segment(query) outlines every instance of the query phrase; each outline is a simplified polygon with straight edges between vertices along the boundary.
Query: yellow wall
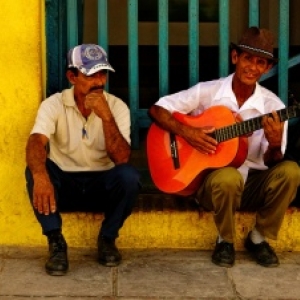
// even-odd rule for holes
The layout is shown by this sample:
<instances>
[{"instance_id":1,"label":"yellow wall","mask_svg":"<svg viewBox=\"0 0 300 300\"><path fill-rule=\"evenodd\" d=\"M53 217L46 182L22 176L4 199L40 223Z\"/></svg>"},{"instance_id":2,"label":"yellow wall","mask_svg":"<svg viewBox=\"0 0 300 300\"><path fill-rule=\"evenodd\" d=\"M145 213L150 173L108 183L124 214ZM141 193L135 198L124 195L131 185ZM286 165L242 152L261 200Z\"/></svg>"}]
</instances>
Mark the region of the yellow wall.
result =
<instances>
[{"instance_id":1,"label":"yellow wall","mask_svg":"<svg viewBox=\"0 0 300 300\"><path fill-rule=\"evenodd\" d=\"M42 98L42 42L44 38L40 29L44 27L41 23L43 11L42 6L44 1L38 0L17 0L13 1L1 1L0 18L0 38L1 42L0 51L0 121L1 125L0 144L0 244L17 244L26 243L26 236L35 236L34 232L41 233L35 221L26 193L24 176L25 160L25 144L34 120L37 108Z\"/></svg>"},{"instance_id":2,"label":"yellow wall","mask_svg":"<svg viewBox=\"0 0 300 300\"><path fill-rule=\"evenodd\" d=\"M46 239L41 233L41 229L35 218L28 199L24 178L26 141L33 124L37 109L43 97L43 87L45 66L43 62L44 56L44 0L25 0L6 1L2 0L0 12L0 117L1 128L0 141L0 245L16 245L27 246L46 245ZM124 247L183 247L203 249L212 249L215 241L215 228L210 214L200 214L196 211L188 212L174 211L173 209L164 211L135 212L125 224L120 233L119 246ZM79 214L63 214L63 230L70 246L85 247L95 247L99 227L103 217L98 214ZM287 213L276 247L285 250L300 250L300 211L292 210ZM238 230L238 249L242 249L241 242L248 231L253 221L253 217L237 214ZM167 201L165 197L158 201Z\"/></svg>"}]
</instances>

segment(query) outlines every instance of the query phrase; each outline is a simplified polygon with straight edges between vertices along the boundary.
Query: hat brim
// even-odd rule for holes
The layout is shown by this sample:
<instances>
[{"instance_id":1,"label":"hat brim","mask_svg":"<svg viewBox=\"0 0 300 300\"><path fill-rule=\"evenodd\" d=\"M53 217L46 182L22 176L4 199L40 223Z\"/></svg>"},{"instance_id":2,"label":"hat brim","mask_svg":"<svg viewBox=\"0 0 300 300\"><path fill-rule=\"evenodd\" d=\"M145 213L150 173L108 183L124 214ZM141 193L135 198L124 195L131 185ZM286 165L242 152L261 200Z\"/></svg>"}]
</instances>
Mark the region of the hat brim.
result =
<instances>
[{"instance_id":1,"label":"hat brim","mask_svg":"<svg viewBox=\"0 0 300 300\"><path fill-rule=\"evenodd\" d=\"M115 71L110 64L106 63L107 64L100 63L102 64L93 64L89 66L89 65L78 67L79 71L88 76L92 75L102 70L108 70L114 72L116 72Z\"/></svg>"},{"instance_id":2,"label":"hat brim","mask_svg":"<svg viewBox=\"0 0 300 300\"><path fill-rule=\"evenodd\" d=\"M251 54L252 55L260 57L265 58L273 62L273 63L277 63L278 61L278 59L267 54L261 52L246 48L238 46L237 44L231 43L230 45L231 49L240 49L238 50L243 51Z\"/></svg>"}]
</instances>

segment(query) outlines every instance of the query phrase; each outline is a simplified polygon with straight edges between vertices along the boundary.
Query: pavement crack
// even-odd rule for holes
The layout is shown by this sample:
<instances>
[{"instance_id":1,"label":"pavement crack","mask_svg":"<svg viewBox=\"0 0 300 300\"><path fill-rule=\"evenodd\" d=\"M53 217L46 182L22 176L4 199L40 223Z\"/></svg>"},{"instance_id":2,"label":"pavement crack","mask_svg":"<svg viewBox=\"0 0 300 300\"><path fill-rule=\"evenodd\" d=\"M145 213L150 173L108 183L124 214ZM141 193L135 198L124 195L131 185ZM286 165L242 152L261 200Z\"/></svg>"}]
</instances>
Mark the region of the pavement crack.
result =
<instances>
[{"instance_id":1,"label":"pavement crack","mask_svg":"<svg viewBox=\"0 0 300 300\"><path fill-rule=\"evenodd\" d=\"M245 298L237 291L235 282L230 269L227 269L227 274L228 280L231 286L235 299L240 300L245 300Z\"/></svg>"},{"instance_id":2,"label":"pavement crack","mask_svg":"<svg viewBox=\"0 0 300 300\"><path fill-rule=\"evenodd\" d=\"M118 276L119 278L118 273L118 267L112 267L111 273L112 279L112 296L118 296Z\"/></svg>"}]
</instances>

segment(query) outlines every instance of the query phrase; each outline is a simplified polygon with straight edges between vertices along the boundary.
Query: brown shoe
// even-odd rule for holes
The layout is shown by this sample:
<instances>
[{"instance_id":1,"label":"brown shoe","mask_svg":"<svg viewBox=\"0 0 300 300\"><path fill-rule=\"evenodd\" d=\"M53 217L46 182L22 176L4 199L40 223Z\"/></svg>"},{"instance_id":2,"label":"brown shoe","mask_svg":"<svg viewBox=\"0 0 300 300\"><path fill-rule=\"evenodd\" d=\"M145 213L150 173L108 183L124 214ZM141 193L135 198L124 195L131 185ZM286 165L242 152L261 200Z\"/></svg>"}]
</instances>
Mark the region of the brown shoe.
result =
<instances>
[{"instance_id":1,"label":"brown shoe","mask_svg":"<svg viewBox=\"0 0 300 300\"><path fill-rule=\"evenodd\" d=\"M277 267L279 264L279 260L276 254L271 246L265 241L262 242L258 244L253 243L250 237L251 232L250 231L245 241L245 247L251 254L258 264L259 264L265 267Z\"/></svg>"}]
</instances>

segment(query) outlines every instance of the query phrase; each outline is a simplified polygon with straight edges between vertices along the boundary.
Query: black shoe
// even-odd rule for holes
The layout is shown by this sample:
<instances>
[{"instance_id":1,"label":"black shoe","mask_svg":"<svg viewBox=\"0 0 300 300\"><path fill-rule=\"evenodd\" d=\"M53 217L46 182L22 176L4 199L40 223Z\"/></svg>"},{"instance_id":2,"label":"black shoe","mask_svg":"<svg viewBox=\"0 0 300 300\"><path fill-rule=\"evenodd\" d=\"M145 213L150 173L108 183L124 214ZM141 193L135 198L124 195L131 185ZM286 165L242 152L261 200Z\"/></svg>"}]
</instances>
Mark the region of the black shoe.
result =
<instances>
[{"instance_id":1,"label":"black shoe","mask_svg":"<svg viewBox=\"0 0 300 300\"><path fill-rule=\"evenodd\" d=\"M212 255L212 262L219 266L226 267L231 267L234 265L235 259L235 250L233 244L234 243L229 243L225 241L220 242L216 244L214 251Z\"/></svg>"},{"instance_id":2,"label":"black shoe","mask_svg":"<svg viewBox=\"0 0 300 300\"><path fill-rule=\"evenodd\" d=\"M252 255L258 264L259 264L265 267L275 267L279 265L279 261L277 256L276 254L270 245L265 241L262 242L258 244L253 243L250 237L251 232L250 231L245 241L245 247Z\"/></svg>"},{"instance_id":3,"label":"black shoe","mask_svg":"<svg viewBox=\"0 0 300 300\"><path fill-rule=\"evenodd\" d=\"M62 234L60 233L56 233L48 236L49 250L50 257L49 258L45 265L46 272L50 275L58 276L66 274L68 270L69 266L67 255L67 245L65 240Z\"/></svg>"},{"instance_id":4,"label":"black shoe","mask_svg":"<svg viewBox=\"0 0 300 300\"><path fill-rule=\"evenodd\" d=\"M113 240L100 236L98 239L98 259L99 263L105 266L110 267L116 266L120 264L122 258L120 253L118 249L115 244L115 240Z\"/></svg>"}]
</instances>

